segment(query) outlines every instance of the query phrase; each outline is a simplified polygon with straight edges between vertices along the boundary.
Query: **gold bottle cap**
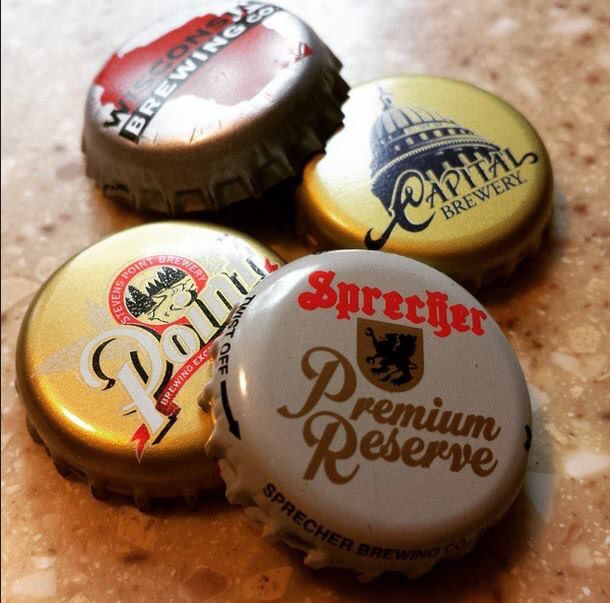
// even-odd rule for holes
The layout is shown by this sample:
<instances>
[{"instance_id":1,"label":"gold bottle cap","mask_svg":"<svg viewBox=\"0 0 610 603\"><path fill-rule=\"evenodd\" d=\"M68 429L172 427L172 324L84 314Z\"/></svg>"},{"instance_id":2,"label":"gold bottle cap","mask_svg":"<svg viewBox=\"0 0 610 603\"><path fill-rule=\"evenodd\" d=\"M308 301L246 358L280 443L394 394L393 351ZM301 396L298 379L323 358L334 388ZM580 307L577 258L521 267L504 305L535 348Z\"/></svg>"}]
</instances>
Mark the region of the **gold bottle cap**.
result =
<instances>
[{"instance_id":1,"label":"gold bottle cap","mask_svg":"<svg viewBox=\"0 0 610 603\"><path fill-rule=\"evenodd\" d=\"M429 264L472 288L510 273L521 259L536 250L552 210L552 173L548 155L537 133L521 114L501 99L465 82L430 76L403 76L368 83L353 89L344 107L345 125L327 144L326 154L313 159L305 168L303 183L297 192L299 229L311 245L319 249L356 248L391 251Z\"/></svg>"},{"instance_id":2,"label":"gold bottle cap","mask_svg":"<svg viewBox=\"0 0 610 603\"><path fill-rule=\"evenodd\" d=\"M417 577L443 558L458 558L469 551L483 532L503 515L519 491L525 470L531 432L529 395L518 361L498 326L473 296L441 272L414 260L382 252L346 249L301 258L268 277L242 302L213 346L214 374L203 395L204 409L210 401L215 425L206 450L219 461L229 501L246 506L248 514L265 525L265 534L306 552L305 563L312 567L333 566L350 568L369 578L389 569Z\"/></svg>"},{"instance_id":3,"label":"gold bottle cap","mask_svg":"<svg viewBox=\"0 0 610 603\"><path fill-rule=\"evenodd\" d=\"M153 498L181 496L196 504L198 492L220 484L215 462L205 456L204 444L211 431L211 418L198 407L197 398L210 376L209 347L234 305L239 303L266 274L276 269L280 261L273 252L235 231L183 222L163 222L130 229L110 237L77 254L52 275L33 300L22 325L17 349L17 386L26 408L31 434L44 444L61 473L73 472L87 480L96 496L108 491L131 495L140 507Z\"/></svg>"},{"instance_id":4,"label":"gold bottle cap","mask_svg":"<svg viewBox=\"0 0 610 603\"><path fill-rule=\"evenodd\" d=\"M339 77L340 62L304 22L279 7L267 4L222 0L169 17L142 31L116 51L96 77L90 89L86 106L83 143L87 161L87 174L95 180L107 196L122 198L137 207L175 214L198 210L214 210L243 198L256 197L275 184L300 172L306 159L322 150L328 137L339 127L343 118L340 107L347 95L347 84Z\"/></svg>"}]
</instances>

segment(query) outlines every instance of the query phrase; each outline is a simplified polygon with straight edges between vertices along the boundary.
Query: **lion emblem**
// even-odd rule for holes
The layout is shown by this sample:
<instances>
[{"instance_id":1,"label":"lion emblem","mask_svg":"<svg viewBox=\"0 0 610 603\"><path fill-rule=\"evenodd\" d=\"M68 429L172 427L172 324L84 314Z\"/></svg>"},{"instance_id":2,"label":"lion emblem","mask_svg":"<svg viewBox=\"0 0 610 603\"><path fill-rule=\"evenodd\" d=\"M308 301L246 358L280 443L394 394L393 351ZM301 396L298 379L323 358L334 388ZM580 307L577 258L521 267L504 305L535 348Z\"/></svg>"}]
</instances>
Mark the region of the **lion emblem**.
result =
<instances>
[{"instance_id":1,"label":"lion emblem","mask_svg":"<svg viewBox=\"0 0 610 603\"><path fill-rule=\"evenodd\" d=\"M380 339L377 338L372 328L368 327L364 333L371 338L376 350L374 355L367 356L366 360L368 364L377 364L371 370L372 374L380 375L381 381L389 381L393 384L399 386L412 380L411 370L417 369L417 365L410 361L416 350L416 339L413 335L394 333L388 333Z\"/></svg>"},{"instance_id":2,"label":"lion emblem","mask_svg":"<svg viewBox=\"0 0 610 603\"><path fill-rule=\"evenodd\" d=\"M404 391L413 387L420 381L423 373L423 344L422 331L419 329L360 319L358 339L358 360L360 369L369 381L382 389L393 392Z\"/></svg>"}]
</instances>

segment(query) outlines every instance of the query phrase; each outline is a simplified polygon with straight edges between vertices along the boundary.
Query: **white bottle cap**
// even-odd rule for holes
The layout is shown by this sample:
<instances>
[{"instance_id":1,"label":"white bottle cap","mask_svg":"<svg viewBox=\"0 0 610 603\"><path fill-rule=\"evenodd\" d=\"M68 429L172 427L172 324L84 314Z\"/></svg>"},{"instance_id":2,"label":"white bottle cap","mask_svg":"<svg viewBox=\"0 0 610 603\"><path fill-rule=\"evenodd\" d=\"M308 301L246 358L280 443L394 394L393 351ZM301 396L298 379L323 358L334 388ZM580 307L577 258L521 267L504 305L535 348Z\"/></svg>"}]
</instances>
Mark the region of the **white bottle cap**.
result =
<instances>
[{"instance_id":1,"label":"white bottle cap","mask_svg":"<svg viewBox=\"0 0 610 603\"><path fill-rule=\"evenodd\" d=\"M530 405L526 385L518 361L498 326L474 297L447 276L421 263L392 254L369 251L338 251L301 258L268 277L244 301L214 346L215 373L204 394L204 403L211 402L216 425L205 451L218 458L229 501L247 506L249 515L265 524L265 534L307 552L305 563L312 567L332 566L353 568L365 579L391 569L415 578L443 559L460 557L471 549L481 534L502 516L516 496L522 482L530 440Z\"/></svg>"}]
</instances>

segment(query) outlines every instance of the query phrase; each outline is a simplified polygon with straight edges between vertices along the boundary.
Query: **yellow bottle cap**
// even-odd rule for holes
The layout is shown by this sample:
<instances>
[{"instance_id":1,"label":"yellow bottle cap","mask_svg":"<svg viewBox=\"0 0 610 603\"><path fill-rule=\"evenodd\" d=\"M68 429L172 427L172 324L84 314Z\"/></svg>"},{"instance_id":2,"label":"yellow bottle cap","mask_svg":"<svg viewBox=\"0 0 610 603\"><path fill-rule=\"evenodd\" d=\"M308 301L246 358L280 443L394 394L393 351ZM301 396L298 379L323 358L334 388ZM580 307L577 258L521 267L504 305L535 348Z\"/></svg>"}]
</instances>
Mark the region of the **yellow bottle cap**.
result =
<instances>
[{"instance_id":1,"label":"yellow bottle cap","mask_svg":"<svg viewBox=\"0 0 610 603\"><path fill-rule=\"evenodd\" d=\"M198 492L220 484L216 464L205 456L204 444L212 428L210 416L199 409L196 398L210 377L208 348L226 320L233 306L241 301L266 274L278 267L280 260L271 251L239 233L215 227L179 222L164 222L130 229L105 239L72 258L50 277L30 306L20 332L17 355L17 386L27 410L29 428L34 438L43 443L62 474L73 473L87 480L95 496L111 491L132 496L140 507L153 498L181 496L196 505Z\"/></svg>"},{"instance_id":2,"label":"yellow bottle cap","mask_svg":"<svg viewBox=\"0 0 610 603\"><path fill-rule=\"evenodd\" d=\"M394 252L428 263L472 288L511 272L520 260L536 250L552 210L552 172L548 155L540 138L524 117L500 98L466 83L438 77L402 76L368 83L353 89L344 107L345 125L328 143L325 155L318 156L307 165L298 195L299 232L316 248L364 248Z\"/></svg>"}]
</instances>

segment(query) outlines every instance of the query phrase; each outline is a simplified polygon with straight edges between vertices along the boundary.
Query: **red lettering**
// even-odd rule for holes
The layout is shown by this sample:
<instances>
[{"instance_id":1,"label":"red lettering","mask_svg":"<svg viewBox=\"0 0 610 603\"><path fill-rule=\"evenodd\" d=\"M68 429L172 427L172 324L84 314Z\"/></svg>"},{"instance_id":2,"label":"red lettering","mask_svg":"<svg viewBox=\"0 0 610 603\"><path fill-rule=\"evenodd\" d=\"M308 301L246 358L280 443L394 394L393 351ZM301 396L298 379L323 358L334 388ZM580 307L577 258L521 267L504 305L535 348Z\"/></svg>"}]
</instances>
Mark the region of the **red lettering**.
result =
<instances>
[{"instance_id":1,"label":"red lettering","mask_svg":"<svg viewBox=\"0 0 610 603\"><path fill-rule=\"evenodd\" d=\"M333 286L336 272L319 270L311 273L307 279L311 289L299 294L297 300L300 307L308 311L334 308L337 313L337 319L350 319L352 315L360 312L367 316L373 316L382 310L385 316L393 321L406 320L412 324L428 323L437 337L446 337L453 332L463 333L470 332L478 336L483 335L485 331L483 323L488 316L483 310L457 303L448 305L449 296L441 291L426 291L426 299L415 294L405 297L395 290L383 291L376 287L364 286L342 281ZM383 299L383 309L374 305L377 299Z\"/></svg>"},{"instance_id":2,"label":"red lettering","mask_svg":"<svg viewBox=\"0 0 610 603\"><path fill-rule=\"evenodd\" d=\"M371 316L375 313L373 302L374 299L379 299L382 295L381 290L375 287L372 288L367 286L363 286L361 290L363 295L362 310L366 315Z\"/></svg>"},{"instance_id":3,"label":"red lettering","mask_svg":"<svg viewBox=\"0 0 610 603\"><path fill-rule=\"evenodd\" d=\"M405 315L408 320L414 324L418 324L424 322L425 318L417 314L417 309L421 309L425 307L425 303L416 295L411 295L413 296L406 297L405 301L407 305L407 310Z\"/></svg>"},{"instance_id":4,"label":"red lettering","mask_svg":"<svg viewBox=\"0 0 610 603\"><path fill-rule=\"evenodd\" d=\"M337 296L331 285L336 273L332 271L315 271L309 277L308 282L314 288L314 292L305 292L298 296L298 303L303 309L311 311L320 308L330 308L336 304Z\"/></svg>"},{"instance_id":5,"label":"red lettering","mask_svg":"<svg viewBox=\"0 0 610 603\"><path fill-rule=\"evenodd\" d=\"M358 312L359 308L359 289L358 285L341 282L338 283L339 299L336 307L337 309L337 319L350 319L350 314L353 313Z\"/></svg>"},{"instance_id":6,"label":"red lettering","mask_svg":"<svg viewBox=\"0 0 610 603\"><path fill-rule=\"evenodd\" d=\"M384 294L383 296L385 303L384 314L389 318L393 320L398 320L403 317L400 309L403 299L401 295L395 291L391 291Z\"/></svg>"},{"instance_id":7,"label":"red lettering","mask_svg":"<svg viewBox=\"0 0 610 603\"><path fill-rule=\"evenodd\" d=\"M452 316L451 325L454 329L460 332L465 332L469 330L466 320L469 315L469 310L464 305L460 304L454 304L449 309Z\"/></svg>"},{"instance_id":8,"label":"red lettering","mask_svg":"<svg viewBox=\"0 0 610 603\"><path fill-rule=\"evenodd\" d=\"M436 328L434 334L440 337L446 337L452 331L447 320L447 304L448 296L443 293L426 291L427 295L428 317L428 322L431 326Z\"/></svg>"},{"instance_id":9,"label":"red lettering","mask_svg":"<svg viewBox=\"0 0 610 603\"><path fill-rule=\"evenodd\" d=\"M476 308L471 308L470 312L472 319L472 325L471 329L473 334L480 336L484 334L484 330L482 326L482 321L484 321L487 317L486 313Z\"/></svg>"}]
</instances>

